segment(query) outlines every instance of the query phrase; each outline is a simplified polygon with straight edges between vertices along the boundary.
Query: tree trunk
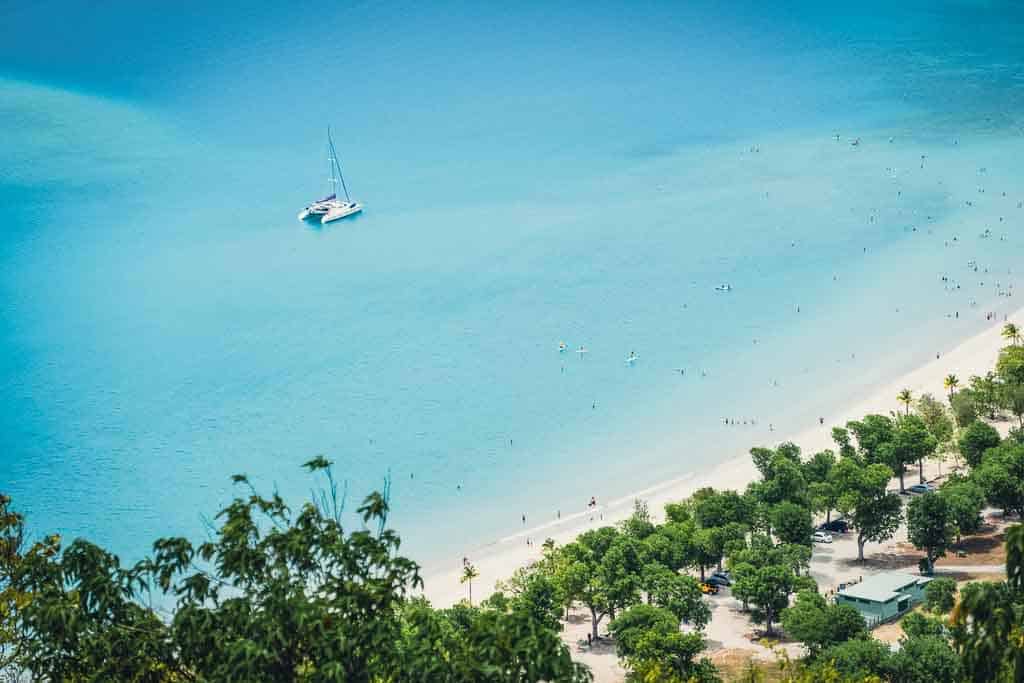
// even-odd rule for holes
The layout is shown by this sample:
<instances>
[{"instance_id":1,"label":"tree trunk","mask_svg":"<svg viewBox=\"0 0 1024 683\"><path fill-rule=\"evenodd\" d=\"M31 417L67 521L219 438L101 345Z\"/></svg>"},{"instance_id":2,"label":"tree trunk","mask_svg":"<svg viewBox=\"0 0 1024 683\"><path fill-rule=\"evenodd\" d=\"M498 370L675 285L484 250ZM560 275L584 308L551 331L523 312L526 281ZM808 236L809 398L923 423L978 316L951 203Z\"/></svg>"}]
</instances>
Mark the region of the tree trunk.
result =
<instances>
[{"instance_id":1,"label":"tree trunk","mask_svg":"<svg viewBox=\"0 0 1024 683\"><path fill-rule=\"evenodd\" d=\"M595 608L590 606L591 615L592 619L592 636L595 641L598 639L598 626L600 619Z\"/></svg>"},{"instance_id":2,"label":"tree trunk","mask_svg":"<svg viewBox=\"0 0 1024 683\"><path fill-rule=\"evenodd\" d=\"M705 579L705 567L702 563L700 566L700 576L702 583Z\"/></svg>"},{"instance_id":3,"label":"tree trunk","mask_svg":"<svg viewBox=\"0 0 1024 683\"><path fill-rule=\"evenodd\" d=\"M864 546L866 543L866 539L859 535L858 536L857 540L858 546L858 561L863 562L864 560Z\"/></svg>"},{"instance_id":4,"label":"tree trunk","mask_svg":"<svg viewBox=\"0 0 1024 683\"><path fill-rule=\"evenodd\" d=\"M920 481L919 483L923 484L925 483L925 479L923 473L923 458L919 458L919 477Z\"/></svg>"},{"instance_id":5,"label":"tree trunk","mask_svg":"<svg viewBox=\"0 0 1024 683\"><path fill-rule=\"evenodd\" d=\"M831 508L827 508L826 511L826 524L829 524L831 520L830 521Z\"/></svg>"},{"instance_id":6,"label":"tree trunk","mask_svg":"<svg viewBox=\"0 0 1024 683\"><path fill-rule=\"evenodd\" d=\"M905 494L906 492L904 484L904 472L905 468L903 464L900 464L899 470L900 493Z\"/></svg>"},{"instance_id":7,"label":"tree trunk","mask_svg":"<svg viewBox=\"0 0 1024 683\"><path fill-rule=\"evenodd\" d=\"M766 635L771 636L775 634L772 627L773 620L773 616L771 608L766 608L765 612L766 630Z\"/></svg>"}]
</instances>

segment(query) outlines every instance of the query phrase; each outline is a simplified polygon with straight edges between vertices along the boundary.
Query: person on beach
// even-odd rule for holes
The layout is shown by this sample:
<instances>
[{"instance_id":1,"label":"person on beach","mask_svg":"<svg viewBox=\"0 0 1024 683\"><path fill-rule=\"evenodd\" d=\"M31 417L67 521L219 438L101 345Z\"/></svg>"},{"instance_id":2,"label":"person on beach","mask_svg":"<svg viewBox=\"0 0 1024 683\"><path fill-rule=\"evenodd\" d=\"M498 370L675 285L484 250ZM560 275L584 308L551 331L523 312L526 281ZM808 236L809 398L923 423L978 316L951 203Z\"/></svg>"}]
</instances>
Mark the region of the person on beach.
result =
<instances>
[{"instance_id":1,"label":"person on beach","mask_svg":"<svg viewBox=\"0 0 1024 683\"><path fill-rule=\"evenodd\" d=\"M525 526L526 522L526 516L524 513L522 516L522 522Z\"/></svg>"}]
</instances>

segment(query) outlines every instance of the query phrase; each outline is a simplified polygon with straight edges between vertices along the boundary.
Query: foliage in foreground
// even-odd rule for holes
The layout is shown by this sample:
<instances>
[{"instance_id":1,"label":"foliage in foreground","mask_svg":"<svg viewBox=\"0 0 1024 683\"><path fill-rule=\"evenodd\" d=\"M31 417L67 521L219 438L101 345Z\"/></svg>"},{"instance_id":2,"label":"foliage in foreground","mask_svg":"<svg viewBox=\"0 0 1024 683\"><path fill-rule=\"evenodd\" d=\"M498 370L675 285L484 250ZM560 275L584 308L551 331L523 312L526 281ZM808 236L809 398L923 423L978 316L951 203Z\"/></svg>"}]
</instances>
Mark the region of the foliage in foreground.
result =
<instances>
[{"instance_id":1,"label":"foliage in foreground","mask_svg":"<svg viewBox=\"0 0 1024 683\"><path fill-rule=\"evenodd\" d=\"M434 610L424 600L410 600L406 591L422 585L417 564L399 555L399 536L387 527L387 497L372 493L359 509L364 528L346 533L327 461L319 457L305 466L327 474L329 489L316 504L308 503L294 514L279 496L261 497L241 475L234 480L249 490L219 513L215 538L197 546L180 537L156 541L153 557L127 568L103 549L79 538L64 550L55 536L26 547L23 519L10 508L10 498L0 497L0 663L11 673L21 671L41 680L88 681L477 681L514 682L591 680L588 670L574 662L551 624L513 599L499 607ZM144 605L152 589L175 597L177 606L168 622Z\"/></svg>"}]
</instances>

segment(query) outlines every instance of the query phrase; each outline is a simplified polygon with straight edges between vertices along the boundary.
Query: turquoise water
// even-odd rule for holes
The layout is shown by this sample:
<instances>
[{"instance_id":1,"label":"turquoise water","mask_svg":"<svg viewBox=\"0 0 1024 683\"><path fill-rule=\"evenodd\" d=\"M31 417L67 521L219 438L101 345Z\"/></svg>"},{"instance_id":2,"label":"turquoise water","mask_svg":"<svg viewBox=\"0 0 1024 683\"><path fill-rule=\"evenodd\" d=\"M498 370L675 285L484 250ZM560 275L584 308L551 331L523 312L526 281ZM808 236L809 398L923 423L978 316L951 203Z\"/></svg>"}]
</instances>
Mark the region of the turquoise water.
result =
<instances>
[{"instance_id":1,"label":"turquoise water","mask_svg":"<svg viewBox=\"0 0 1024 683\"><path fill-rule=\"evenodd\" d=\"M12 493L39 532L87 535L134 559L160 534L202 534L202 520L230 498L229 474L241 471L299 501L311 484L297 465L319 452L332 457L354 500L392 476L395 523L413 555L434 563L534 522L706 467L777 433L800 430L889 375L913 367L984 326L983 310L1013 310L1017 299L997 295L1021 258L1023 9L1008 3L869 3L842 12L802 3L770 12L759 5L703 3L487 7L406 4L174 11L113 2L51 5L0 7L0 375L1 489ZM296 211L324 190L324 127L332 123L351 187L368 208L361 217L316 229L295 221ZM757 425L725 427L722 418L757 419ZM558 353L559 340L590 354ZM941 274L962 283L947 292ZM968 271L972 259L991 273Z\"/></svg>"}]
</instances>

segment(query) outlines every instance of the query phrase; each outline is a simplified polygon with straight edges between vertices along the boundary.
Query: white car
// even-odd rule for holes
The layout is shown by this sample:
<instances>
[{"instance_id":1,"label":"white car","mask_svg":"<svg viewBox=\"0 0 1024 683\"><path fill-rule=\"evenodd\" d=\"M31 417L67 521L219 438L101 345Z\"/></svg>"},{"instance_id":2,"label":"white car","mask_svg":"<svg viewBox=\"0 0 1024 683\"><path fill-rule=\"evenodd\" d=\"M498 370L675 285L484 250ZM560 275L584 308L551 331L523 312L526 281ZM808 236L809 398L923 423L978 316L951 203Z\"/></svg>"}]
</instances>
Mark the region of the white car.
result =
<instances>
[{"instance_id":1,"label":"white car","mask_svg":"<svg viewBox=\"0 0 1024 683\"><path fill-rule=\"evenodd\" d=\"M831 535L825 532L821 531L814 532L812 537L812 541L816 543L824 543L829 544L833 542L833 539Z\"/></svg>"}]
</instances>

